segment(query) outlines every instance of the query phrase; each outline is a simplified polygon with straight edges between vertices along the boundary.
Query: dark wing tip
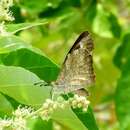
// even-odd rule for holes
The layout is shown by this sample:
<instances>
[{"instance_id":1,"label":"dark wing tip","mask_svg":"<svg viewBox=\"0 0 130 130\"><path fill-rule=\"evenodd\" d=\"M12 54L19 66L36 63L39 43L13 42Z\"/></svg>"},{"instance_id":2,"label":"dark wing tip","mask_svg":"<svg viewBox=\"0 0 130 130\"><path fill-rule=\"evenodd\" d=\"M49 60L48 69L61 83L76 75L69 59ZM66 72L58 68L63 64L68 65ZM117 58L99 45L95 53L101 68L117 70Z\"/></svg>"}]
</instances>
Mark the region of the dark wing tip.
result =
<instances>
[{"instance_id":1,"label":"dark wing tip","mask_svg":"<svg viewBox=\"0 0 130 130\"><path fill-rule=\"evenodd\" d=\"M85 36L86 38L89 34L89 32L88 31L84 31L84 33L83 31L74 43L72 47L68 53L72 53L70 52L77 49L81 46L78 44Z\"/></svg>"},{"instance_id":2,"label":"dark wing tip","mask_svg":"<svg viewBox=\"0 0 130 130\"><path fill-rule=\"evenodd\" d=\"M89 34L89 32L88 31L84 31L84 33L83 31L75 42L74 44L76 44L80 42L83 38L88 36Z\"/></svg>"},{"instance_id":3,"label":"dark wing tip","mask_svg":"<svg viewBox=\"0 0 130 130\"><path fill-rule=\"evenodd\" d=\"M81 33L79 37L85 37L89 35L89 32L87 31L85 31Z\"/></svg>"},{"instance_id":4,"label":"dark wing tip","mask_svg":"<svg viewBox=\"0 0 130 130\"><path fill-rule=\"evenodd\" d=\"M80 44L79 44L81 40L82 40L87 37L89 36L89 37L88 42L87 40L88 44L87 42L88 46L89 47L87 47L89 51L92 51L93 47L93 42L90 36L89 35L89 32L88 31L84 31L84 33L83 31L74 43L73 45L69 51L67 55L70 53L75 50L80 48ZM67 58L67 56L66 57L63 64L64 64Z\"/></svg>"}]
</instances>

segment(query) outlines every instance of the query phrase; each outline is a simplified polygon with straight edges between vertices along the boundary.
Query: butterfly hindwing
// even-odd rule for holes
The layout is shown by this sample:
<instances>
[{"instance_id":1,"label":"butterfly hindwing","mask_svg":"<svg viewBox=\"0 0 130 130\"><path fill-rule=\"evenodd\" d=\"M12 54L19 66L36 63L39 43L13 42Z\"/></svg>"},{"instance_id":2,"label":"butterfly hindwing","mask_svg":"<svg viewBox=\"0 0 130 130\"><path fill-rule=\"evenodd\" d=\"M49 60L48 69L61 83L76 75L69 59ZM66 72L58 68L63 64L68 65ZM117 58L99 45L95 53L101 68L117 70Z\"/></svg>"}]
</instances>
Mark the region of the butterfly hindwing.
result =
<instances>
[{"instance_id":1,"label":"butterfly hindwing","mask_svg":"<svg viewBox=\"0 0 130 130\"><path fill-rule=\"evenodd\" d=\"M86 31L87 32L83 32L75 42L70 50L67 55L62 66L61 72L60 73L55 83L54 89L55 91L64 92L68 92L77 90L89 85L93 83L95 78L94 72L93 70L93 66L92 51L94 47L93 42L91 38L89 33Z\"/></svg>"}]
</instances>

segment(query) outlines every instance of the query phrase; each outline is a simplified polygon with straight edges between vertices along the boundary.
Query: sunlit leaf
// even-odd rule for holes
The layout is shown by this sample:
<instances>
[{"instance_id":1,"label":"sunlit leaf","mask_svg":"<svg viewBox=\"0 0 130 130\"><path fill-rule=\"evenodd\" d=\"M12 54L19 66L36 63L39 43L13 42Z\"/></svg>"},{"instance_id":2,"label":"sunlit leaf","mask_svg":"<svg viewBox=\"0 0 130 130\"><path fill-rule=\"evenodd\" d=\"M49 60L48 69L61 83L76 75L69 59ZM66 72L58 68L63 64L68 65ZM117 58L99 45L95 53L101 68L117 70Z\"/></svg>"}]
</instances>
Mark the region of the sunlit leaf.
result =
<instances>
[{"instance_id":1,"label":"sunlit leaf","mask_svg":"<svg viewBox=\"0 0 130 130\"><path fill-rule=\"evenodd\" d=\"M59 70L59 69L56 64L53 63L49 58L44 55L43 55L41 51L32 47L31 45L27 44L18 38L19 37L13 36L9 36L11 37L2 37L0 40L0 51L2 54L0 56L0 60L2 64L10 66L20 66L29 70L33 72L39 76L42 79L49 82L49 81L56 80Z\"/></svg>"},{"instance_id":2,"label":"sunlit leaf","mask_svg":"<svg viewBox=\"0 0 130 130\"><path fill-rule=\"evenodd\" d=\"M44 121L40 118L36 118L29 120L29 124L28 122L29 125L28 125L31 130L53 130L53 125L52 120L47 120L49 121L44 120Z\"/></svg>"},{"instance_id":3,"label":"sunlit leaf","mask_svg":"<svg viewBox=\"0 0 130 130\"><path fill-rule=\"evenodd\" d=\"M14 109L13 108L13 107L10 102L11 101L7 100L5 96L0 93L0 116L4 116L6 113L6 115L10 115Z\"/></svg>"},{"instance_id":4,"label":"sunlit leaf","mask_svg":"<svg viewBox=\"0 0 130 130\"><path fill-rule=\"evenodd\" d=\"M34 85L34 83L36 83L40 81L40 79L33 73L20 67L13 67L2 66L1 64L0 69L0 76L1 74L0 81L0 92L1 92L13 98L21 103L31 105L37 105L42 104L45 100L45 99L49 97L50 95L51 88L48 86L42 86L42 87Z\"/></svg>"},{"instance_id":5,"label":"sunlit leaf","mask_svg":"<svg viewBox=\"0 0 130 130\"><path fill-rule=\"evenodd\" d=\"M119 24L118 25L118 21L114 15L106 10L105 10L101 4L98 4L97 7L97 12L93 22L93 26L92 28L94 32L95 33L100 36L102 37L111 38L115 37L119 38L121 33L121 28Z\"/></svg>"},{"instance_id":6,"label":"sunlit leaf","mask_svg":"<svg viewBox=\"0 0 130 130\"><path fill-rule=\"evenodd\" d=\"M44 19L45 20L43 20L39 22L30 23L26 23L12 24L8 24L4 27L6 27L6 31L12 33L10 34L14 34L22 30L28 29L33 27L43 25L48 23L48 21Z\"/></svg>"},{"instance_id":7,"label":"sunlit leaf","mask_svg":"<svg viewBox=\"0 0 130 130\"><path fill-rule=\"evenodd\" d=\"M82 120L82 122L88 129L89 130L98 130L98 129L94 116L92 111L90 107L89 107L87 111L88 112L84 112L80 109L73 109L74 112L80 120L81 122Z\"/></svg>"},{"instance_id":8,"label":"sunlit leaf","mask_svg":"<svg viewBox=\"0 0 130 130\"><path fill-rule=\"evenodd\" d=\"M6 37L1 36L0 39L0 54L12 52L10 51L16 51L17 49L26 48L32 48L31 45L27 44L22 40L18 37L11 35L13 36L7 36L9 37L4 36Z\"/></svg>"},{"instance_id":9,"label":"sunlit leaf","mask_svg":"<svg viewBox=\"0 0 130 130\"><path fill-rule=\"evenodd\" d=\"M25 9L31 14L33 14L33 15L41 12L49 7L56 8L59 4L61 1L59 0L49 0L51 1L45 0L36 0L38 1L32 0L29 2L25 0L19 2L20 7L24 8Z\"/></svg>"},{"instance_id":10,"label":"sunlit leaf","mask_svg":"<svg viewBox=\"0 0 130 130\"><path fill-rule=\"evenodd\" d=\"M62 109L57 109L53 114L52 119L61 124L67 128L71 130L87 130L87 126L86 128L85 126L78 118L71 109L70 107L66 107L68 108L64 108L64 112Z\"/></svg>"}]
</instances>

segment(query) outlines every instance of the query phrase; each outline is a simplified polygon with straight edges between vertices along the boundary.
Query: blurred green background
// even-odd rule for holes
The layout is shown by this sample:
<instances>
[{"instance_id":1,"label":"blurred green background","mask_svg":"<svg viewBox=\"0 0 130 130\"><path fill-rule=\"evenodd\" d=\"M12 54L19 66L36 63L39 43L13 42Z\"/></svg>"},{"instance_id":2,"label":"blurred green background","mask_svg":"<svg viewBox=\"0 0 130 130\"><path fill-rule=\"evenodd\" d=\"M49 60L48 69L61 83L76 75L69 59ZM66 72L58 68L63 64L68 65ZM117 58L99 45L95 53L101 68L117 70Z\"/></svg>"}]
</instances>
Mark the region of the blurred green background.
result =
<instances>
[{"instance_id":1,"label":"blurred green background","mask_svg":"<svg viewBox=\"0 0 130 130\"><path fill-rule=\"evenodd\" d=\"M23 0L18 0L11 9L15 18L14 23L33 22L38 22L44 20L48 22L44 25L35 27L16 33L16 35L20 36L24 41L36 47L41 49L50 59L60 66L61 66L68 51L80 33L86 30L90 32L92 37L94 41L94 52L93 56L94 62L94 67L96 75L96 81L95 86L90 89L91 93L89 99L93 107L95 116L99 127L102 130L130 130L130 65L130 1L128 0L122 1L124 0L29 0L31 1Z\"/></svg>"}]
</instances>

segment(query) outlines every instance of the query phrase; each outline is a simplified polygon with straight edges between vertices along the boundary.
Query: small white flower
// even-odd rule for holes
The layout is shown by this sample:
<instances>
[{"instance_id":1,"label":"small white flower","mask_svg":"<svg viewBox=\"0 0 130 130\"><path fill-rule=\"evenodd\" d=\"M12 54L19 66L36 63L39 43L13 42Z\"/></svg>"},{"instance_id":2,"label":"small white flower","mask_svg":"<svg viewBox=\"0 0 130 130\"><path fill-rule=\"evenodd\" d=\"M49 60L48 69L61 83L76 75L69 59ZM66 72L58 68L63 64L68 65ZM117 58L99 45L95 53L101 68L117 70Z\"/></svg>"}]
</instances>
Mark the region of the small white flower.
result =
<instances>
[{"instance_id":1,"label":"small white flower","mask_svg":"<svg viewBox=\"0 0 130 130\"><path fill-rule=\"evenodd\" d=\"M0 21L13 21L14 19L13 15L12 17L12 12L9 11L9 9L13 4L13 0L0 0L0 13L1 11L0 16Z\"/></svg>"},{"instance_id":2,"label":"small white flower","mask_svg":"<svg viewBox=\"0 0 130 130\"><path fill-rule=\"evenodd\" d=\"M77 101L75 100L72 101L72 106L76 107L75 106L77 105Z\"/></svg>"},{"instance_id":3,"label":"small white flower","mask_svg":"<svg viewBox=\"0 0 130 130\"><path fill-rule=\"evenodd\" d=\"M64 109L66 105L65 104L61 104L60 103L59 108Z\"/></svg>"},{"instance_id":4,"label":"small white flower","mask_svg":"<svg viewBox=\"0 0 130 130\"><path fill-rule=\"evenodd\" d=\"M83 107L82 106L82 103L78 103L77 106L79 108Z\"/></svg>"},{"instance_id":5,"label":"small white flower","mask_svg":"<svg viewBox=\"0 0 130 130\"><path fill-rule=\"evenodd\" d=\"M58 105L57 101L56 103L53 104L53 109L57 109Z\"/></svg>"},{"instance_id":6,"label":"small white flower","mask_svg":"<svg viewBox=\"0 0 130 130\"><path fill-rule=\"evenodd\" d=\"M64 102L64 98L60 96L58 98L57 96L57 100L59 103L63 103Z\"/></svg>"},{"instance_id":7,"label":"small white flower","mask_svg":"<svg viewBox=\"0 0 130 130\"><path fill-rule=\"evenodd\" d=\"M53 124L54 130L62 130L62 129L61 125L55 122Z\"/></svg>"},{"instance_id":8,"label":"small white flower","mask_svg":"<svg viewBox=\"0 0 130 130\"><path fill-rule=\"evenodd\" d=\"M47 109L49 105L47 105L49 104L45 102L43 105L43 109Z\"/></svg>"},{"instance_id":9,"label":"small white flower","mask_svg":"<svg viewBox=\"0 0 130 130\"><path fill-rule=\"evenodd\" d=\"M74 96L75 99L78 99L79 97L76 93Z\"/></svg>"},{"instance_id":10,"label":"small white flower","mask_svg":"<svg viewBox=\"0 0 130 130\"><path fill-rule=\"evenodd\" d=\"M39 114L39 116L43 119L48 120L50 118L50 114L53 113L54 110L56 109L57 105L53 100L49 99L47 99L40 109Z\"/></svg>"},{"instance_id":11,"label":"small white flower","mask_svg":"<svg viewBox=\"0 0 130 130\"><path fill-rule=\"evenodd\" d=\"M52 104L53 102L53 100L49 99L48 99L45 101L49 104Z\"/></svg>"},{"instance_id":12,"label":"small white flower","mask_svg":"<svg viewBox=\"0 0 130 130\"><path fill-rule=\"evenodd\" d=\"M83 108L83 112L86 112L87 110L87 108Z\"/></svg>"},{"instance_id":13,"label":"small white flower","mask_svg":"<svg viewBox=\"0 0 130 130\"><path fill-rule=\"evenodd\" d=\"M3 36L7 36L11 34L8 32L6 32L6 28L4 24L4 22L0 23L0 35Z\"/></svg>"}]
</instances>

